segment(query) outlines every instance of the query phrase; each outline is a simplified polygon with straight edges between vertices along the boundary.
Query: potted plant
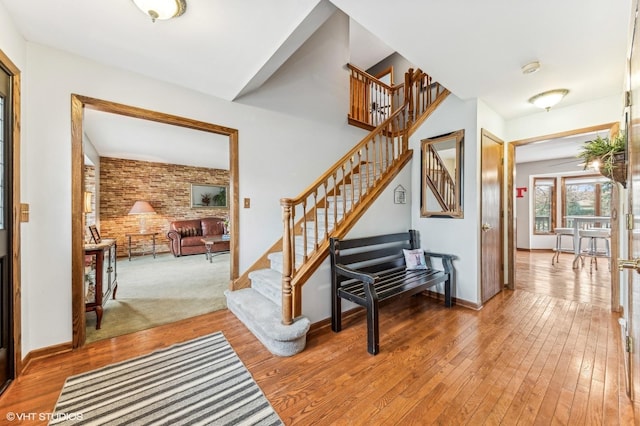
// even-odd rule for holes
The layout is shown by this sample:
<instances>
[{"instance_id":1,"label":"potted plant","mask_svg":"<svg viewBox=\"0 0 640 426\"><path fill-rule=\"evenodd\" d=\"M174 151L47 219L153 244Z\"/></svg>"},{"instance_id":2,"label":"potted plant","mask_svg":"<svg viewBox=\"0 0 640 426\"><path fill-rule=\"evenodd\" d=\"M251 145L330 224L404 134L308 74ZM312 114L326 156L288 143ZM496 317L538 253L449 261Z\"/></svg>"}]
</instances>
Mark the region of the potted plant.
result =
<instances>
[{"instance_id":1,"label":"potted plant","mask_svg":"<svg viewBox=\"0 0 640 426\"><path fill-rule=\"evenodd\" d=\"M584 168L591 166L597 167L601 174L617 182L621 183L623 187L626 187L626 179L627 175L626 164L626 139L623 134L619 134L611 139L608 137L601 138L599 135L593 140L585 142L578 157L584 160Z\"/></svg>"},{"instance_id":2,"label":"potted plant","mask_svg":"<svg viewBox=\"0 0 640 426\"><path fill-rule=\"evenodd\" d=\"M205 193L201 195L201 200L203 205L207 206L210 204L211 200L212 194L208 193Z\"/></svg>"}]
</instances>

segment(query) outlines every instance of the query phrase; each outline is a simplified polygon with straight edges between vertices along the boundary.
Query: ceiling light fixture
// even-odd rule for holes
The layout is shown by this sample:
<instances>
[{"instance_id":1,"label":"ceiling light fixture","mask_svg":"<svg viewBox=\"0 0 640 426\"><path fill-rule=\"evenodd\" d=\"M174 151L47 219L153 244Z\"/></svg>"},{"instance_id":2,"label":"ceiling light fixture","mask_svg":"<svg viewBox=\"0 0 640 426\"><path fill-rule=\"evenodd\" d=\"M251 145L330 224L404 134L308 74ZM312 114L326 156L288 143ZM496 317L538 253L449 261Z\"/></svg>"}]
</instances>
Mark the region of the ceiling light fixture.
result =
<instances>
[{"instance_id":1,"label":"ceiling light fixture","mask_svg":"<svg viewBox=\"0 0 640 426\"><path fill-rule=\"evenodd\" d=\"M157 20L166 20L181 16L186 10L186 0L132 0L134 3L140 10L151 18L153 23Z\"/></svg>"},{"instance_id":2,"label":"ceiling light fixture","mask_svg":"<svg viewBox=\"0 0 640 426\"><path fill-rule=\"evenodd\" d=\"M547 91L536 95L530 98L529 102L540 108L544 109L548 111L557 104L569 93L569 89L555 89L553 90Z\"/></svg>"},{"instance_id":3,"label":"ceiling light fixture","mask_svg":"<svg viewBox=\"0 0 640 426\"><path fill-rule=\"evenodd\" d=\"M523 74L531 74L537 72L540 68L540 63L537 61L533 61L522 66L521 70Z\"/></svg>"}]
</instances>

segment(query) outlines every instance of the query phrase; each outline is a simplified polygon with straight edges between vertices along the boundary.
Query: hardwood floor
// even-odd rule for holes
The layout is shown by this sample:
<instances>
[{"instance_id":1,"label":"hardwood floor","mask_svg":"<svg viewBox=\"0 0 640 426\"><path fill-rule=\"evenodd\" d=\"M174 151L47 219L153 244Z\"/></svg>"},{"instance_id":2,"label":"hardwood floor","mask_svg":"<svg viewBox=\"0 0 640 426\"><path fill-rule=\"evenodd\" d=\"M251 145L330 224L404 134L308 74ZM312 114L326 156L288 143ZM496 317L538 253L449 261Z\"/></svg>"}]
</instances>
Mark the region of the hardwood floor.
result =
<instances>
[{"instance_id":1,"label":"hardwood floor","mask_svg":"<svg viewBox=\"0 0 640 426\"><path fill-rule=\"evenodd\" d=\"M573 255L568 253L561 253L558 261L555 265L551 265L552 251L525 251L517 250L516 255L516 288L535 293L578 302L589 303L606 309L610 308L611 301L611 275L607 259L601 258L597 261L598 270L594 266L590 273L589 259L585 259L585 265L577 269L572 268Z\"/></svg>"},{"instance_id":2,"label":"hardwood floor","mask_svg":"<svg viewBox=\"0 0 640 426\"><path fill-rule=\"evenodd\" d=\"M353 425L442 424L446 425L613 424L625 425L634 423L632 407L625 393L620 333L616 315L612 315L606 305L605 285L583 271L563 267L550 268L551 254L518 253L517 290L504 290L477 311L455 306L448 310L439 302L423 297L408 298L384 306L380 312L381 351L376 357L367 354L365 318L359 314L344 320L344 331L336 334L324 327L309 334L306 351L289 359L272 356L229 311L225 310L140 332L93 343L79 350L32 362L25 373L0 398L0 424L46 424L46 420L5 423L5 413L47 413L51 411L66 377L139 355L178 342L221 330L252 374L286 425Z\"/></svg>"}]
</instances>

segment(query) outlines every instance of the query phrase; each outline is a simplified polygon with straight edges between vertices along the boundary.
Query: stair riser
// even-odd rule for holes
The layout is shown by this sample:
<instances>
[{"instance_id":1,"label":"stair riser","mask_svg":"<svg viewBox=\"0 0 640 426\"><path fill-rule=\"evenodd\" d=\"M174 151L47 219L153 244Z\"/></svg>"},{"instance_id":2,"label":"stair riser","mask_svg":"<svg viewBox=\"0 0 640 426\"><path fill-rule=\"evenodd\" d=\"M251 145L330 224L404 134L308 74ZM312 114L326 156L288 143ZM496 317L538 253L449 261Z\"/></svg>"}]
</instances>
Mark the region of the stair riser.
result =
<instances>
[{"instance_id":1,"label":"stair riser","mask_svg":"<svg viewBox=\"0 0 640 426\"><path fill-rule=\"evenodd\" d=\"M270 264L270 268L276 271L281 274L283 273L283 264L282 253L278 253L276 256L272 255L269 256ZM302 256L301 252L296 251L296 269L302 265Z\"/></svg>"},{"instance_id":2,"label":"stair riser","mask_svg":"<svg viewBox=\"0 0 640 426\"><path fill-rule=\"evenodd\" d=\"M255 278L251 278L251 287L257 291L260 294L272 302L279 307L283 306L282 305L282 295L281 288L282 288L281 277L279 282L272 282L271 280L260 278L262 277L257 278L253 277Z\"/></svg>"}]
</instances>

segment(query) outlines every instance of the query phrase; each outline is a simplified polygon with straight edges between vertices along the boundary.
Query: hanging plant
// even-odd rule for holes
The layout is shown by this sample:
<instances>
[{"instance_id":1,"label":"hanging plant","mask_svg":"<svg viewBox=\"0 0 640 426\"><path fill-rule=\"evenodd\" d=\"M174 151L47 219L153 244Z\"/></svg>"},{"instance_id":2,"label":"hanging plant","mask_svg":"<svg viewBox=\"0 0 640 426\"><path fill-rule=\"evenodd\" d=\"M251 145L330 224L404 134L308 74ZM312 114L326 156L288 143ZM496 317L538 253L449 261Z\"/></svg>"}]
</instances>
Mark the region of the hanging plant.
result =
<instances>
[{"instance_id":1,"label":"hanging plant","mask_svg":"<svg viewBox=\"0 0 640 426\"><path fill-rule=\"evenodd\" d=\"M578 155L584 162L584 169L591 167L597 168L602 175L622 184L625 188L627 175L626 164L626 139L624 135L620 133L617 136L611 139L607 137L603 138L598 135L594 140L585 142Z\"/></svg>"}]
</instances>

